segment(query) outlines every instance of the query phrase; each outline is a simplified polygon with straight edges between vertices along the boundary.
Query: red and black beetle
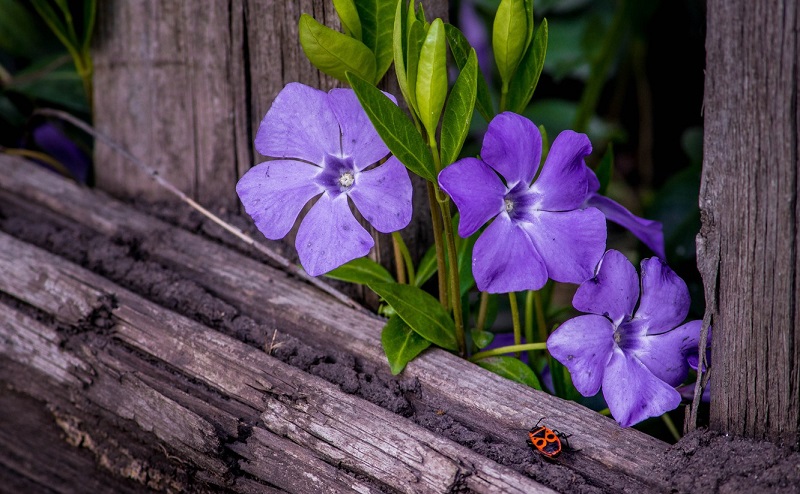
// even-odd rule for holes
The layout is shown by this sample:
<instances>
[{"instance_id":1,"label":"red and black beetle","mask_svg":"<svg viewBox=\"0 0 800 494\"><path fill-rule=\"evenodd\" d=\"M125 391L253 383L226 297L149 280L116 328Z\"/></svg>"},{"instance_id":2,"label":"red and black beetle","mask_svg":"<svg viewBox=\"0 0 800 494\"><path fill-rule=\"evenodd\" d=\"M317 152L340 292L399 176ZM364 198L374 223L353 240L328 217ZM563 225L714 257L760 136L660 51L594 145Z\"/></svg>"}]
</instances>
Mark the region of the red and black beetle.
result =
<instances>
[{"instance_id":1,"label":"red and black beetle","mask_svg":"<svg viewBox=\"0 0 800 494\"><path fill-rule=\"evenodd\" d=\"M548 458L554 458L561 454L562 450L562 440L566 448L571 448L568 441L572 434L566 434L554 429L550 429L545 426L540 426L540 423L545 419L542 417L533 428L528 431L528 437L527 442L529 446Z\"/></svg>"}]
</instances>

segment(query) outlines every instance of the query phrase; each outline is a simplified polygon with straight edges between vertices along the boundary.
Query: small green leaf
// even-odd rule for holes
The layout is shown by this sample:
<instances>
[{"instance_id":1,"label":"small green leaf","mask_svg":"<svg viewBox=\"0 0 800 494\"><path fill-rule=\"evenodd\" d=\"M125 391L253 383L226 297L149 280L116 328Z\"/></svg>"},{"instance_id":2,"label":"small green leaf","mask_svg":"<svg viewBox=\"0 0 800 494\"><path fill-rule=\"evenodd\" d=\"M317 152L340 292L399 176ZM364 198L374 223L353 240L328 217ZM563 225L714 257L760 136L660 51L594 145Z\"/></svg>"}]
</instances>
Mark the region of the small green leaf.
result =
<instances>
[{"instance_id":1,"label":"small green leaf","mask_svg":"<svg viewBox=\"0 0 800 494\"><path fill-rule=\"evenodd\" d=\"M434 136L436 132L448 89L446 57L446 49L444 28L442 20L438 18L431 23L426 35L420 52L415 91L419 117L430 137Z\"/></svg>"},{"instance_id":2,"label":"small green leaf","mask_svg":"<svg viewBox=\"0 0 800 494\"><path fill-rule=\"evenodd\" d=\"M46 29L39 29L35 16L30 13L19 0L0 0L0 41L0 51L16 57L33 58L47 52L52 52L53 44L46 42L54 39L48 37Z\"/></svg>"},{"instance_id":3,"label":"small green leaf","mask_svg":"<svg viewBox=\"0 0 800 494\"><path fill-rule=\"evenodd\" d=\"M414 285L420 287L437 272L437 263L435 246L431 246L425 253L418 264L415 281Z\"/></svg>"},{"instance_id":4,"label":"small green leaf","mask_svg":"<svg viewBox=\"0 0 800 494\"><path fill-rule=\"evenodd\" d=\"M91 56L90 49L91 40L94 30L96 20L97 0L84 0L83 23L83 29L82 52L87 56Z\"/></svg>"},{"instance_id":5,"label":"small green leaf","mask_svg":"<svg viewBox=\"0 0 800 494\"><path fill-rule=\"evenodd\" d=\"M441 162L443 166L449 165L457 159L468 133L475 105L478 67L477 56L473 48L469 54L467 63L461 71L448 97L443 117L441 136Z\"/></svg>"},{"instance_id":6,"label":"small green leaf","mask_svg":"<svg viewBox=\"0 0 800 494\"><path fill-rule=\"evenodd\" d=\"M471 48L469 43L466 38L460 30L451 24L445 24L445 31L453 58L460 71L463 70L468 60ZM489 91L488 86L482 72L478 70L477 79L477 88L476 107L483 117L487 122L491 121L495 114L493 103Z\"/></svg>"},{"instance_id":7,"label":"small green leaf","mask_svg":"<svg viewBox=\"0 0 800 494\"><path fill-rule=\"evenodd\" d=\"M391 65L393 56L392 49L395 6L393 0L355 0L355 4L362 27L362 41L374 54L376 62L376 74L373 82L377 84Z\"/></svg>"},{"instance_id":8,"label":"small green leaf","mask_svg":"<svg viewBox=\"0 0 800 494\"><path fill-rule=\"evenodd\" d=\"M405 368L406 364L412 360L424 350L429 347L431 343L411 329L398 315L391 317L381 332L381 342L389 363L392 374L397 375Z\"/></svg>"},{"instance_id":9,"label":"small green leaf","mask_svg":"<svg viewBox=\"0 0 800 494\"><path fill-rule=\"evenodd\" d=\"M66 58L67 63L47 71L48 64L44 62L29 67L17 73L6 89L26 96L31 99L51 102L76 112L88 113L89 107L85 91L83 89L82 81L75 68Z\"/></svg>"},{"instance_id":10,"label":"small green leaf","mask_svg":"<svg viewBox=\"0 0 800 494\"><path fill-rule=\"evenodd\" d=\"M480 360L476 363L481 367L503 377L529 386L538 390L542 389L540 382L533 371L524 363L518 359L511 357L502 357L493 357Z\"/></svg>"},{"instance_id":11,"label":"small green leaf","mask_svg":"<svg viewBox=\"0 0 800 494\"><path fill-rule=\"evenodd\" d=\"M445 349L456 351L458 347L455 336L455 326L451 317L434 297L419 288L408 285L381 283L373 283L368 286L395 309L397 314L416 332L427 340Z\"/></svg>"},{"instance_id":12,"label":"small green leaf","mask_svg":"<svg viewBox=\"0 0 800 494\"><path fill-rule=\"evenodd\" d=\"M496 62L502 81L506 84L510 82L525 52L528 29L527 14L524 0L501 0L496 13L493 25L492 40L493 50Z\"/></svg>"},{"instance_id":13,"label":"small green leaf","mask_svg":"<svg viewBox=\"0 0 800 494\"><path fill-rule=\"evenodd\" d=\"M520 66L520 70L516 72L510 83L508 96L509 100L508 109L517 113L522 113L530 101L537 85L544 65L548 41L548 27L547 20L543 19L542 23L537 30L532 42L529 46Z\"/></svg>"},{"instance_id":14,"label":"small green leaf","mask_svg":"<svg viewBox=\"0 0 800 494\"><path fill-rule=\"evenodd\" d=\"M368 47L356 39L322 25L312 17L306 14L302 14L299 23L299 36L301 45L306 55L313 65L323 72L343 82L347 82L346 72L351 72L368 81L374 81L376 70L376 62L373 54Z\"/></svg>"},{"instance_id":15,"label":"small green leaf","mask_svg":"<svg viewBox=\"0 0 800 494\"><path fill-rule=\"evenodd\" d=\"M362 37L362 27L357 8L353 0L333 0L334 7L339 17L342 26L346 34L358 40L363 42Z\"/></svg>"},{"instance_id":16,"label":"small green leaf","mask_svg":"<svg viewBox=\"0 0 800 494\"><path fill-rule=\"evenodd\" d=\"M393 34L393 54L397 81L404 99L409 107L412 108L407 79L406 65L407 53L407 46L406 23L407 8L404 0L399 0L397 6L395 16Z\"/></svg>"},{"instance_id":17,"label":"small green leaf","mask_svg":"<svg viewBox=\"0 0 800 494\"><path fill-rule=\"evenodd\" d=\"M607 189L612 177L614 165L613 143L609 143L605 153L596 171L597 177L600 183L600 188L597 192L600 194L605 196Z\"/></svg>"},{"instance_id":18,"label":"small green leaf","mask_svg":"<svg viewBox=\"0 0 800 494\"><path fill-rule=\"evenodd\" d=\"M362 257L353 260L327 273L326 276L335 279L348 282L361 284L378 283L394 283L395 281L391 274L382 266L376 262L366 257Z\"/></svg>"},{"instance_id":19,"label":"small green leaf","mask_svg":"<svg viewBox=\"0 0 800 494\"><path fill-rule=\"evenodd\" d=\"M407 73L406 77L407 81L410 100L406 100L415 113L419 115L418 107L416 99L416 89L420 52L424 41L425 33L422 23L415 19L413 19L411 24L408 29L407 52L406 67Z\"/></svg>"},{"instance_id":20,"label":"small green leaf","mask_svg":"<svg viewBox=\"0 0 800 494\"><path fill-rule=\"evenodd\" d=\"M360 102L379 135L392 153L412 172L430 181L435 181L435 167L431 153L414 125L402 110L390 100L379 90L371 84L353 74L349 74L348 79Z\"/></svg>"},{"instance_id":21,"label":"small green leaf","mask_svg":"<svg viewBox=\"0 0 800 494\"><path fill-rule=\"evenodd\" d=\"M493 340L495 335L491 332L474 329L470 329L472 339L476 346L480 349L487 347Z\"/></svg>"}]
</instances>

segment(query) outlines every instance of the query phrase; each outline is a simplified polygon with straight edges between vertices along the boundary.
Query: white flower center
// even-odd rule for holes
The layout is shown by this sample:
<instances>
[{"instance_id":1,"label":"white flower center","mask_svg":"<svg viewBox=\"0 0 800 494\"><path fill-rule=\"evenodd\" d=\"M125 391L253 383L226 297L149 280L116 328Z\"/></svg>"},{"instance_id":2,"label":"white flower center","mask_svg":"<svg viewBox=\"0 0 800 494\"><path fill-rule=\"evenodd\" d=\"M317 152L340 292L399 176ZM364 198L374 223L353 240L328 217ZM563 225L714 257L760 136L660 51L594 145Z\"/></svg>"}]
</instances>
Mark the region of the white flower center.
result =
<instances>
[{"instance_id":1,"label":"white flower center","mask_svg":"<svg viewBox=\"0 0 800 494\"><path fill-rule=\"evenodd\" d=\"M339 179L339 184L344 187L347 188L353 185L354 181L354 174L348 171L343 173Z\"/></svg>"},{"instance_id":2,"label":"white flower center","mask_svg":"<svg viewBox=\"0 0 800 494\"><path fill-rule=\"evenodd\" d=\"M508 214L509 213L514 209L514 204L512 200L507 198L504 200L505 204L505 210Z\"/></svg>"}]
</instances>

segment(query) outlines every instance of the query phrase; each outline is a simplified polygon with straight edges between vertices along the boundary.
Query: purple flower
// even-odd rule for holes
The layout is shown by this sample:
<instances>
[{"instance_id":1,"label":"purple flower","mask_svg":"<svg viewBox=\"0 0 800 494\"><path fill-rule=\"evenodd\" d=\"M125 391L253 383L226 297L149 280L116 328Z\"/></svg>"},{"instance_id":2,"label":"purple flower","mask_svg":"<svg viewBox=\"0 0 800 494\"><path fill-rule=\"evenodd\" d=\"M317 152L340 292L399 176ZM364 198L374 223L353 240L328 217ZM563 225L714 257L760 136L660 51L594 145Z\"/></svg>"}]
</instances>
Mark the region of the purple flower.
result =
<instances>
[{"instance_id":1,"label":"purple flower","mask_svg":"<svg viewBox=\"0 0 800 494\"><path fill-rule=\"evenodd\" d=\"M566 321L548 338L547 347L552 356L568 368L576 388L583 396L594 396L602 386L604 397L614 418L625 427L676 408L682 399L674 388L686 378L689 367L686 356L697 351L701 321L697 320L681 325L688 313L690 301L686 284L658 257L641 261L641 300L639 280L634 266L619 251L609 250L603 257L595 277L581 284L573 299L573 307L587 314Z\"/></svg>"},{"instance_id":2,"label":"purple flower","mask_svg":"<svg viewBox=\"0 0 800 494\"><path fill-rule=\"evenodd\" d=\"M639 239L662 259L666 259L662 223L654 220L649 220L635 216L620 204L598 193L600 184L594 172L590 168L585 167L589 186L587 195L583 207L596 207L605 215L607 219L627 229Z\"/></svg>"},{"instance_id":3,"label":"purple flower","mask_svg":"<svg viewBox=\"0 0 800 494\"><path fill-rule=\"evenodd\" d=\"M473 252L473 272L477 286L482 292L501 293L541 288L549 278L562 282L579 283L590 278L605 249L606 231L605 216L595 208L580 209L587 195L588 185L583 158L591 153L591 145L586 135L564 130L556 139L538 177L534 182L542 152L542 139L538 128L528 119L510 112L504 112L491 120L483 142L480 159L470 158L463 159L444 169L439 176L439 184L452 198L460 213L458 232L461 237L468 237L490 220L494 219L477 240Z\"/></svg>"},{"instance_id":4,"label":"purple flower","mask_svg":"<svg viewBox=\"0 0 800 494\"><path fill-rule=\"evenodd\" d=\"M398 230L408 225L411 217L412 186L406 168L393 156L378 166L373 166L388 155L389 151L373 127L351 89L334 89L327 93L298 83L289 83L278 95L261 123L255 141L256 149L263 155L276 158L253 167L241 178L236 188L247 213L253 218L259 230L269 239L280 239L290 231L303 207L314 198L318 198L301 223L296 238L296 246L301 264L312 277L325 273L353 259L366 255L374 244L372 237L357 221L350 209L348 197L361 214L376 230L386 233Z\"/></svg>"}]
</instances>

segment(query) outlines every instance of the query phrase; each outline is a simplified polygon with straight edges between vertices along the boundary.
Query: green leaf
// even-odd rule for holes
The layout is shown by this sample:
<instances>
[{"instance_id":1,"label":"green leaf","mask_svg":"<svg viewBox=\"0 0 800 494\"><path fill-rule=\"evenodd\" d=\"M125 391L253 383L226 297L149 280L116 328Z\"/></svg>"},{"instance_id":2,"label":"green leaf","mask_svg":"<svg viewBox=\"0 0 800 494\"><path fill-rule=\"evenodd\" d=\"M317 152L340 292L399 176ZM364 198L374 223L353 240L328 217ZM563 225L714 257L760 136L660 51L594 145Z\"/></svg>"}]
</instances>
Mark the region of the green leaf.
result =
<instances>
[{"instance_id":1,"label":"green leaf","mask_svg":"<svg viewBox=\"0 0 800 494\"><path fill-rule=\"evenodd\" d=\"M299 23L299 36L301 45L306 55L313 65L323 72L343 82L348 82L346 73L351 72L368 81L374 81L376 70L375 57L368 47L356 39L322 25L310 16L302 13Z\"/></svg>"},{"instance_id":2,"label":"green leaf","mask_svg":"<svg viewBox=\"0 0 800 494\"><path fill-rule=\"evenodd\" d=\"M48 46L48 40L56 41L52 38L47 38L37 24L36 19L23 5L19 0L0 0L0 41L0 51L16 57L33 58L47 52L52 52L52 46Z\"/></svg>"},{"instance_id":3,"label":"green leaf","mask_svg":"<svg viewBox=\"0 0 800 494\"><path fill-rule=\"evenodd\" d=\"M600 194L605 196L607 189L612 177L614 165L613 143L609 143L605 153L596 171L597 177L600 183L600 188L597 192Z\"/></svg>"},{"instance_id":4,"label":"green leaf","mask_svg":"<svg viewBox=\"0 0 800 494\"><path fill-rule=\"evenodd\" d=\"M406 67L407 51L407 37L406 24L407 6L403 0L398 1L394 20L393 39L393 54L397 81L404 99L409 107L412 108L407 77Z\"/></svg>"},{"instance_id":5,"label":"green leaf","mask_svg":"<svg viewBox=\"0 0 800 494\"><path fill-rule=\"evenodd\" d=\"M533 36L534 32L534 0L524 0L524 5L526 13L526 20L528 29L526 35L525 46L528 47Z\"/></svg>"},{"instance_id":6,"label":"green leaf","mask_svg":"<svg viewBox=\"0 0 800 494\"><path fill-rule=\"evenodd\" d=\"M448 86L447 75L445 35L442 19L437 18L431 24L428 30L420 52L415 91L419 117L430 136L435 136L447 93Z\"/></svg>"},{"instance_id":7,"label":"green leaf","mask_svg":"<svg viewBox=\"0 0 800 494\"><path fill-rule=\"evenodd\" d=\"M59 66L51 70L47 69L48 63L34 65L17 73L6 89L22 94L31 99L46 101L77 112L89 113L89 106L81 79L73 65L69 63Z\"/></svg>"},{"instance_id":8,"label":"green leaf","mask_svg":"<svg viewBox=\"0 0 800 494\"><path fill-rule=\"evenodd\" d=\"M83 31L82 52L87 56L91 56L90 51L90 45L95 26L97 6L97 0L84 0L83 25Z\"/></svg>"},{"instance_id":9,"label":"green leaf","mask_svg":"<svg viewBox=\"0 0 800 494\"><path fill-rule=\"evenodd\" d=\"M416 98L416 87L420 53L425 37L425 31L422 23L414 19L408 28L407 53L406 65L407 75L407 81L410 99L406 101L418 116L419 114Z\"/></svg>"},{"instance_id":10,"label":"green leaf","mask_svg":"<svg viewBox=\"0 0 800 494\"><path fill-rule=\"evenodd\" d=\"M525 52L528 29L527 14L524 0L501 0L496 13L493 25L492 42L496 62L502 81L506 84L510 82Z\"/></svg>"},{"instance_id":11,"label":"green leaf","mask_svg":"<svg viewBox=\"0 0 800 494\"><path fill-rule=\"evenodd\" d=\"M416 332L427 340L441 347L455 352L458 347L455 336L455 326L451 317L434 297L419 288L408 285L381 283L373 283L368 286L395 309L397 314Z\"/></svg>"},{"instance_id":12,"label":"green leaf","mask_svg":"<svg viewBox=\"0 0 800 494\"><path fill-rule=\"evenodd\" d=\"M479 366L505 378L524 384L538 390L542 389L540 382L533 371L524 363L517 358L500 356L483 359L476 362Z\"/></svg>"},{"instance_id":13,"label":"green leaf","mask_svg":"<svg viewBox=\"0 0 800 494\"><path fill-rule=\"evenodd\" d=\"M520 70L515 73L510 83L508 96L509 100L508 110L518 113L522 113L530 101L537 85L544 65L548 41L548 27L547 20L543 19L542 23L537 30L532 42L529 46L520 66Z\"/></svg>"},{"instance_id":14,"label":"green leaf","mask_svg":"<svg viewBox=\"0 0 800 494\"><path fill-rule=\"evenodd\" d=\"M414 285L420 287L434 275L437 271L437 263L435 246L431 246L425 253L419 262L417 268L416 276Z\"/></svg>"},{"instance_id":15,"label":"green leaf","mask_svg":"<svg viewBox=\"0 0 800 494\"><path fill-rule=\"evenodd\" d=\"M493 340L495 335L492 332L479 330L475 329L471 329L470 331L472 339L476 346L480 349L487 347Z\"/></svg>"},{"instance_id":16,"label":"green leaf","mask_svg":"<svg viewBox=\"0 0 800 494\"><path fill-rule=\"evenodd\" d=\"M445 24L445 31L453 58L460 71L463 70L468 61L470 52L472 48L466 38L460 30L451 24ZM481 71L478 71L477 78L477 88L476 107L486 121L489 122L495 116L495 112L493 104L486 81Z\"/></svg>"},{"instance_id":17,"label":"green leaf","mask_svg":"<svg viewBox=\"0 0 800 494\"><path fill-rule=\"evenodd\" d=\"M396 316L391 317L383 329L381 335L381 342L389 363L392 374L397 375L405 368L406 364L412 360L424 350L432 344L410 328L400 317Z\"/></svg>"},{"instance_id":18,"label":"green leaf","mask_svg":"<svg viewBox=\"0 0 800 494\"><path fill-rule=\"evenodd\" d=\"M467 63L461 71L448 97L443 117L441 136L441 162L443 166L449 165L457 159L468 133L475 105L478 67L477 56L473 48L469 54Z\"/></svg>"},{"instance_id":19,"label":"green leaf","mask_svg":"<svg viewBox=\"0 0 800 494\"><path fill-rule=\"evenodd\" d=\"M371 84L354 74L349 74L348 79L360 102L379 135L392 153L412 172L430 181L435 181L435 167L431 153L414 125L402 110L390 100L379 90Z\"/></svg>"},{"instance_id":20,"label":"green leaf","mask_svg":"<svg viewBox=\"0 0 800 494\"><path fill-rule=\"evenodd\" d=\"M361 284L378 283L394 283L395 281L391 274L382 266L376 262L366 257L362 257L353 260L327 273L326 276L335 279L348 282Z\"/></svg>"},{"instance_id":21,"label":"green leaf","mask_svg":"<svg viewBox=\"0 0 800 494\"><path fill-rule=\"evenodd\" d=\"M392 49L395 6L394 0L355 0L355 4L362 27L362 41L374 54L376 61L376 74L373 82L377 84L391 65L393 56Z\"/></svg>"},{"instance_id":22,"label":"green leaf","mask_svg":"<svg viewBox=\"0 0 800 494\"><path fill-rule=\"evenodd\" d=\"M357 8L353 0L333 0L333 4L345 33L346 34L353 38L363 42L362 37L362 27Z\"/></svg>"},{"instance_id":23,"label":"green leaf","mask_svg":"<svg viewBox=\"0 0 800 494\"><path fill-rule=\"evenodd\" d=\"M0 120L4 120L9 123L13 127L21 127L25 124L26 118L9 98L4 94L0 94Z\"/></svg>"}]
</instances>

